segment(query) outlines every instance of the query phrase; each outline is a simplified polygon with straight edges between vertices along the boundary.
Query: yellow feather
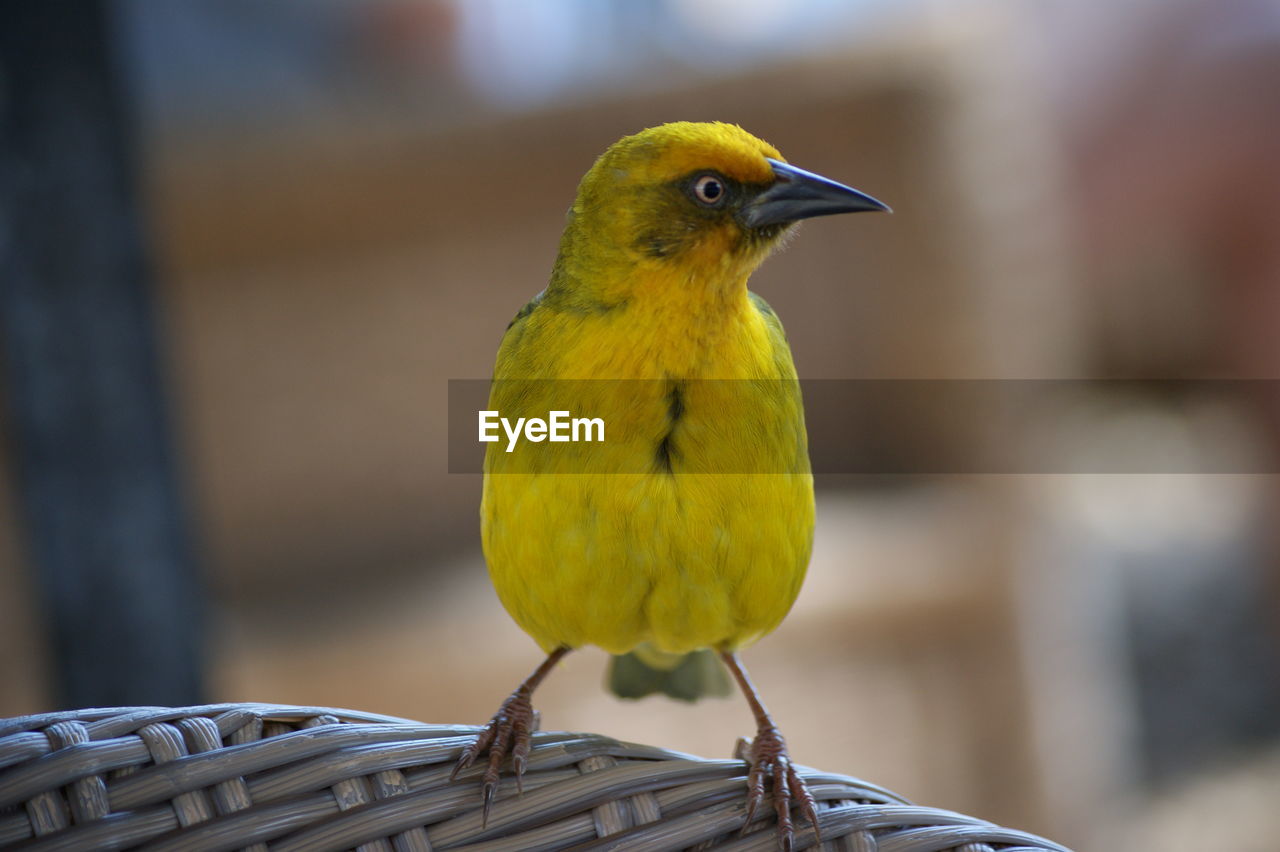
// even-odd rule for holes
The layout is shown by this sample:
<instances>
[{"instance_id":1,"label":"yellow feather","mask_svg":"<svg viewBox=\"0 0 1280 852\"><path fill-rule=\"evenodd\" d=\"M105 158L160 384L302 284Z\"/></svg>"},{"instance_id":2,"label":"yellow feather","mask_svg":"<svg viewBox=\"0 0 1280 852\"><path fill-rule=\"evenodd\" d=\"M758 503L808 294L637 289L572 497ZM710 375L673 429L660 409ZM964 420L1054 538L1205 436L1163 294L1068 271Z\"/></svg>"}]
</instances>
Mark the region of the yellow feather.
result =
<instances>
[{"instance_id":1,"label":"yellow feather","mask_svg":"<svg viewBox=\"0 0 1280 852\"><path fill-rule=\"evenodd\" d=\"M775 246L781 231L766 240L749 239L731 218L684 216L672 184L703 169L745 184L766 183L773 175L765 158L782 159L775 149L733 125L680 123L654 128L619 141L599 158L580 184L550 285L509 328L498 353L490 409L543 416L556 409L605 420L605 442L564 445L524 443L508 454L502 441L488 446L482 508L483 544L493 583L508 612L545 649L596 645L618 655L642 646L677 655L707 646L730 651L776 628L798 594L810 554L814 507L802 408L789 348L776 317L747 288L747 278Z\"/></svg>"}]
</instances>

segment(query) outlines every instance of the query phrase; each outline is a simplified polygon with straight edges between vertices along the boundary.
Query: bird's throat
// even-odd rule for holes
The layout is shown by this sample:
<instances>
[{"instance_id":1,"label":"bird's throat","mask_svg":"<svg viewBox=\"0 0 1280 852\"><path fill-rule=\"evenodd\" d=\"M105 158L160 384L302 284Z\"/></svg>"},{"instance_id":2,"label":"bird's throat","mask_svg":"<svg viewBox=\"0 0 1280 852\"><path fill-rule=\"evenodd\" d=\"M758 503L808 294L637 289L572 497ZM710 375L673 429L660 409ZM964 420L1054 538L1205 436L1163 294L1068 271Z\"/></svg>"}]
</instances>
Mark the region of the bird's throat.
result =
<instances>
[{"instance_id":1,"label":"bird's throat","mask_svg":"<svg viewBox=\"0 0 1280 852\"><path fill-rule=\"evenodd\" d=\"M651 283L655 292L640 287L634 294L615 328L624 339L618 342L636 362L636 369L656 376L688 378L734 378L733 359L745 337L754 333L753 320L757 320L743 280L731 286L699 286L700 282Z\"/></svg>"}]
</instances>

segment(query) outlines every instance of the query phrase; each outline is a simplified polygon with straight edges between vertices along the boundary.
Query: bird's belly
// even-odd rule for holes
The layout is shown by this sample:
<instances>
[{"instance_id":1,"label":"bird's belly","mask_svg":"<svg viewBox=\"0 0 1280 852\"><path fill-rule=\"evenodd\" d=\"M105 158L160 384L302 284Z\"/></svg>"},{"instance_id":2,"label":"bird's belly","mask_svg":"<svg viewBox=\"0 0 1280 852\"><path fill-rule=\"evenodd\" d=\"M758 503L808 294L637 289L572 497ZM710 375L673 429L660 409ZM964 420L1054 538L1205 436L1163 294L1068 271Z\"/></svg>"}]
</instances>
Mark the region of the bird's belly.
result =
<instances>
[{"instance_id":1,"label":"bird's belly","mask_svg":"<svg viewBox=\"0 0 1280 852\"><path fill-rule=\"evenodd\" d=\"M500 598L515 620L545 648L595 644L612 653L623 653L646 641L672 653L710 646L735 648L772 630L782 620L798 593L810 552L813 522L812 478L806 473L690 474L631 473L546 475L510 473L487 476L482 511L483 539L491 576Z\"/></svg>"}]
</instances>

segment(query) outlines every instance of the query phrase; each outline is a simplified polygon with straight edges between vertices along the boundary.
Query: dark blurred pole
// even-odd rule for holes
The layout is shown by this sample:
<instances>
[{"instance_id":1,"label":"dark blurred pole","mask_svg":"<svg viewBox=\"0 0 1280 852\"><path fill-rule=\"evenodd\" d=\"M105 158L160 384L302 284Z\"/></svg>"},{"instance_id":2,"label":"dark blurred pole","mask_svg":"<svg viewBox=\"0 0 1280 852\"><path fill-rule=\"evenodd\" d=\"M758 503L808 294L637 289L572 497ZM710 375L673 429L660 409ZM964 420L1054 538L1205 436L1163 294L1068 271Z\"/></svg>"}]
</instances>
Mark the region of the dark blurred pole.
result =
<instances>
[{"instance_id":1,"label":"dark blurred pole","mask_svg":"<svg viewBox=\"0 0 1280 852\"><path fill-rule=\"evenodd\" d=\"M56 670L51 678L61 706L195 703L202 697L202 602L172 446L136 181L134 127L118 58L109 0L44 0L4 4L0 17L0 342L13 462L26 551L43 604Z\"/></svg>"}]
</instances>

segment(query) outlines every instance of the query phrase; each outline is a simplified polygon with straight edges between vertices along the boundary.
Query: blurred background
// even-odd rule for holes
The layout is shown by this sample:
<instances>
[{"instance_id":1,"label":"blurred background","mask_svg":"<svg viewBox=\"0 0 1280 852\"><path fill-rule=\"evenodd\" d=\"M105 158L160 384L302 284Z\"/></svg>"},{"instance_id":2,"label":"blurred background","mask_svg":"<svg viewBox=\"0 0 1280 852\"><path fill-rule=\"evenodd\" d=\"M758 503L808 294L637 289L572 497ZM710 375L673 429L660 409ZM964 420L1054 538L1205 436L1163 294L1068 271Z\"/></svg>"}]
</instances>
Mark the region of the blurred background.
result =
<instances>
[{"instance_id":1,"label":"blurred background","mask_svg":"<svg viewBox=\"0 0 1280 852\"><path fill-rule=\"evenodd\" d=\"M731 120L776 144L791 161L888 200L895 215L814 221L752 280L786 322L801 377L817 379L1143 379L1110 393L1104 381L1027 419L1025 469L997 475L819 476L819 519L811 575L789 620L744 657L801 762L870 779L919 801L1043 833L1081 849L1275 849L1280 832L1280 524L1280 394L1280 231L1280 5L1271 0L971 1L553 0L63 1L0 12L0 714L89 705L249 700L351 707L442 723L481 723L541 657L492 595L478 546L479 476L447 473L447 380L486 378L506 322L545 282L575 184L595 156L618 137L667 120ZM718 757L753 728L744 701L622 703L603 692L604 654L575 654L538 693L545 728L589 730ZM886 424L846 436L894 458L923 443L970 458L972 426L941 410L905 431ZM1258 380L1246 404L1205 384L1163 384L1173 378ZM1163 473L1115 472L1151 452L1176 461Z\"/></svg>"}]
</instances>

